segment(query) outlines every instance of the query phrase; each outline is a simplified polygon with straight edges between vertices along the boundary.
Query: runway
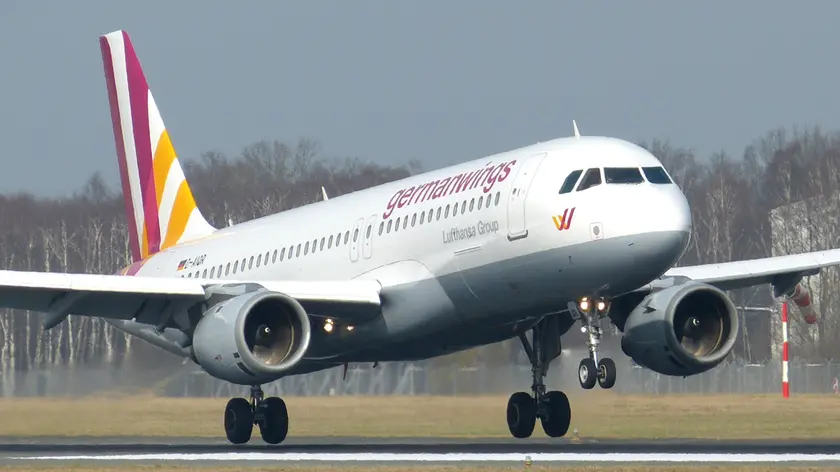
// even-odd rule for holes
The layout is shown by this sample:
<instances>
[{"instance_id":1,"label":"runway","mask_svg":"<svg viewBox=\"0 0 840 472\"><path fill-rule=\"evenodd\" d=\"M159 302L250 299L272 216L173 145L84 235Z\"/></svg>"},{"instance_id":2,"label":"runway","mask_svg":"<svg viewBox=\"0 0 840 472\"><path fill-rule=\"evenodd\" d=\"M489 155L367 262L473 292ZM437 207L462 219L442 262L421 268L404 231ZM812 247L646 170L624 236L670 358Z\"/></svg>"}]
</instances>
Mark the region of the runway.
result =
<instances>
[{"instance_id":1,"label":"runway","mask_svg":"<svg viewBox=\"0 0 840 472\"><path fill-rule=\"evenodd\" d=\"M840 465L840 443L833 441L744 441L671 440L559 439L537 438L522 440L503 438L390 438L328 437L288 438L283 444L275 446L266 445L255 437L249 445L233 446L222 439L149 437L113 438L79 437L40 437L36 438L0 437L0 464L80 462L93 464L98 462L146 464L153 463L188 463L192 465L267 465L285 461L297 463L341 463L350 465L432 463L521 463L528 460L538 463L646 463L669 462L694 463L766 463Z\"/></svg>"}]
</instances>

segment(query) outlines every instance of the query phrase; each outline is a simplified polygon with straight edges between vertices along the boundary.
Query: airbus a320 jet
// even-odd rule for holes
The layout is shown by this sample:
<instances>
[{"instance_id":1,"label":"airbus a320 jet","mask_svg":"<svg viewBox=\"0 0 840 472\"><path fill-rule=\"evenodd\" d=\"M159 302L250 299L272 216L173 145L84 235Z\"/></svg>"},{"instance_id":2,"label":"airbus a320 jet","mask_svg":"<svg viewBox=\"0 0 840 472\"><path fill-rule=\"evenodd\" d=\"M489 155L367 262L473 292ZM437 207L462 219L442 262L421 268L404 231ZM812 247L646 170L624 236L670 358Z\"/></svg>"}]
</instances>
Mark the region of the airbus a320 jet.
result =
<instances>
[{"instance_id":1,"label":"airbus a320 jet","mask_svg":"<svg viewBox=\"0 0 840 472\"><path fill-rule=\"evenodd\" d=\"M589 355L580 361L578 372L581 388L610 388L616 383L616 363L598 353L605 318L622 330L621 350L636 363L668 376L691 376L713 369L731 352L740 326L735 307L723 290L771 283L778 298L808 296L799 280L840 262L840 250L717 264L673 268L688 246L692 225L688 201L657 158L636 144L605 137L572 136L503 152L223 228L212 227L197 206L127 33L116 31L99 37L130 237L131 265L112 275L0 271L0 307L44 312L46 330L58 325L69 315L101 317L118 329L191 361L216 378L251 388L249 398L232 398L225 407L224 430L230 443L248 443L256 425L264 442L277 445L287 436L289 419L284 399L264 396L261 385L283 378L354 363L421 360L518 337L533 367L532 391L513 393L507 404L507 423L514 438L530 437L538 418L547 436L563 437L569 429L572 409L564 392L547 390L544 380L550 364L560 353L561 337L577 324L587 334Z\"/></svg>"}]
</instances>

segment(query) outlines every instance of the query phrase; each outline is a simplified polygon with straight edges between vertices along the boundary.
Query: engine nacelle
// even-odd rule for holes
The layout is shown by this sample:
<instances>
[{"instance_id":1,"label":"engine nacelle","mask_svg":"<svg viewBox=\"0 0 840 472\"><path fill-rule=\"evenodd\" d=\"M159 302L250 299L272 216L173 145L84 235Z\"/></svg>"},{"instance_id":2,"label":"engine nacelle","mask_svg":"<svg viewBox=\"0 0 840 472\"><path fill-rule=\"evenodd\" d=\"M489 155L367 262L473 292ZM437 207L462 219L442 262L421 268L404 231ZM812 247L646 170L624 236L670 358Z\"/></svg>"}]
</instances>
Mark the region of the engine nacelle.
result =
<instances>
[{"instance_id":1,"label":"engine nacelle","mask_svg":"<svg viewBox=\"0 0 840 472\"><path fill-rule=\"evenodd\" d=\"M739 325L736 309L731 300L720 289L704 283L689 281L648 295L632 310L625 323L623 336L621 342L622 350L638 364L662 374L674 376L688 376L702 373L720 364L731 351L736 341Z\"/></svg>"},{"instance_id":2,"label":"engine nacelle","mask_svg":"<svg viewBox=\"0 0 840 472\"><path fill-rule=\"evenodd\" d=\"M253 385L270 382L281 377L301 360L309 345L311 337L311 329L307 313L295 299L281 293L261 289L229 298L214 305L206 311L194 330L192 348L193 360L207 372L216 378L243 385Z\"/></svg>"}]
</instances>

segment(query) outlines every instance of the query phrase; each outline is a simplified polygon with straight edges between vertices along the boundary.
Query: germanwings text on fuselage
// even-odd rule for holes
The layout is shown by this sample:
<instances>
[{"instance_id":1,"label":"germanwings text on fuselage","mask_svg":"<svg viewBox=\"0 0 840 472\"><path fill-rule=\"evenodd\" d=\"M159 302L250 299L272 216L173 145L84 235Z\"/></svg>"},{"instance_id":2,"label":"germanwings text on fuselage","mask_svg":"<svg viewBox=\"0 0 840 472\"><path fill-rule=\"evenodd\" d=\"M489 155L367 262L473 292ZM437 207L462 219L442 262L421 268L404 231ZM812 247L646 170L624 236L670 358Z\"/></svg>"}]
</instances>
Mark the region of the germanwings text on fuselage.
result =
<instances>
[{"instance_id":1,"label":"germanwings text on fuselage","mask_svg":"<svg viewBox=\"0 0 840 472\"><path fill-rule=\"evenodd\" d=\"M399 190L391 198L383 215L384 220L389 218L395 210L412 204L455 194L481 186L484 193L489 193L497 182L502 182L509 176L512 166L516 164L515 160L494 165L490 163L480 169L471 172L467 172L443 179L431 181L421 185Z\"/></svg>"}]
</instances>

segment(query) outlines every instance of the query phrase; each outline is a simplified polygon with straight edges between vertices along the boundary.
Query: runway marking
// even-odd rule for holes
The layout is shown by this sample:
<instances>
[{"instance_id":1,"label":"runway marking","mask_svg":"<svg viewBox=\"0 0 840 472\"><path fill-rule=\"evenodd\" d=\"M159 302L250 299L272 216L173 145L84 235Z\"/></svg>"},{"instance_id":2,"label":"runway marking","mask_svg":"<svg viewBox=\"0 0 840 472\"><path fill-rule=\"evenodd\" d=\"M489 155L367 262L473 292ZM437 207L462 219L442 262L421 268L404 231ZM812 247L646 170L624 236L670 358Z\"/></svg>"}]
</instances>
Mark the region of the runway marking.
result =
<instances>
[{"instance_id":1,"label":"runway marking","mask_svg":"<svg viewBox=\"0 0 840 472\"><path fill-rule=\"evenodd\" d=\"M364 462L521 462L529 460L533 462L621 462L625 463L656 462L731 463L800 462L840 462L840 454L803 454L799 453L785 454L743 454L731 453L709 454L681 454L659 453L642 454L620 453L487 453L426 453L422 454L406 453L255 453L234 453L150 454L83 455L20 456L7 458L19 460L71 460L170 461L305 461L338 462L351 461Z\"/></svg>"}]
</instances>

